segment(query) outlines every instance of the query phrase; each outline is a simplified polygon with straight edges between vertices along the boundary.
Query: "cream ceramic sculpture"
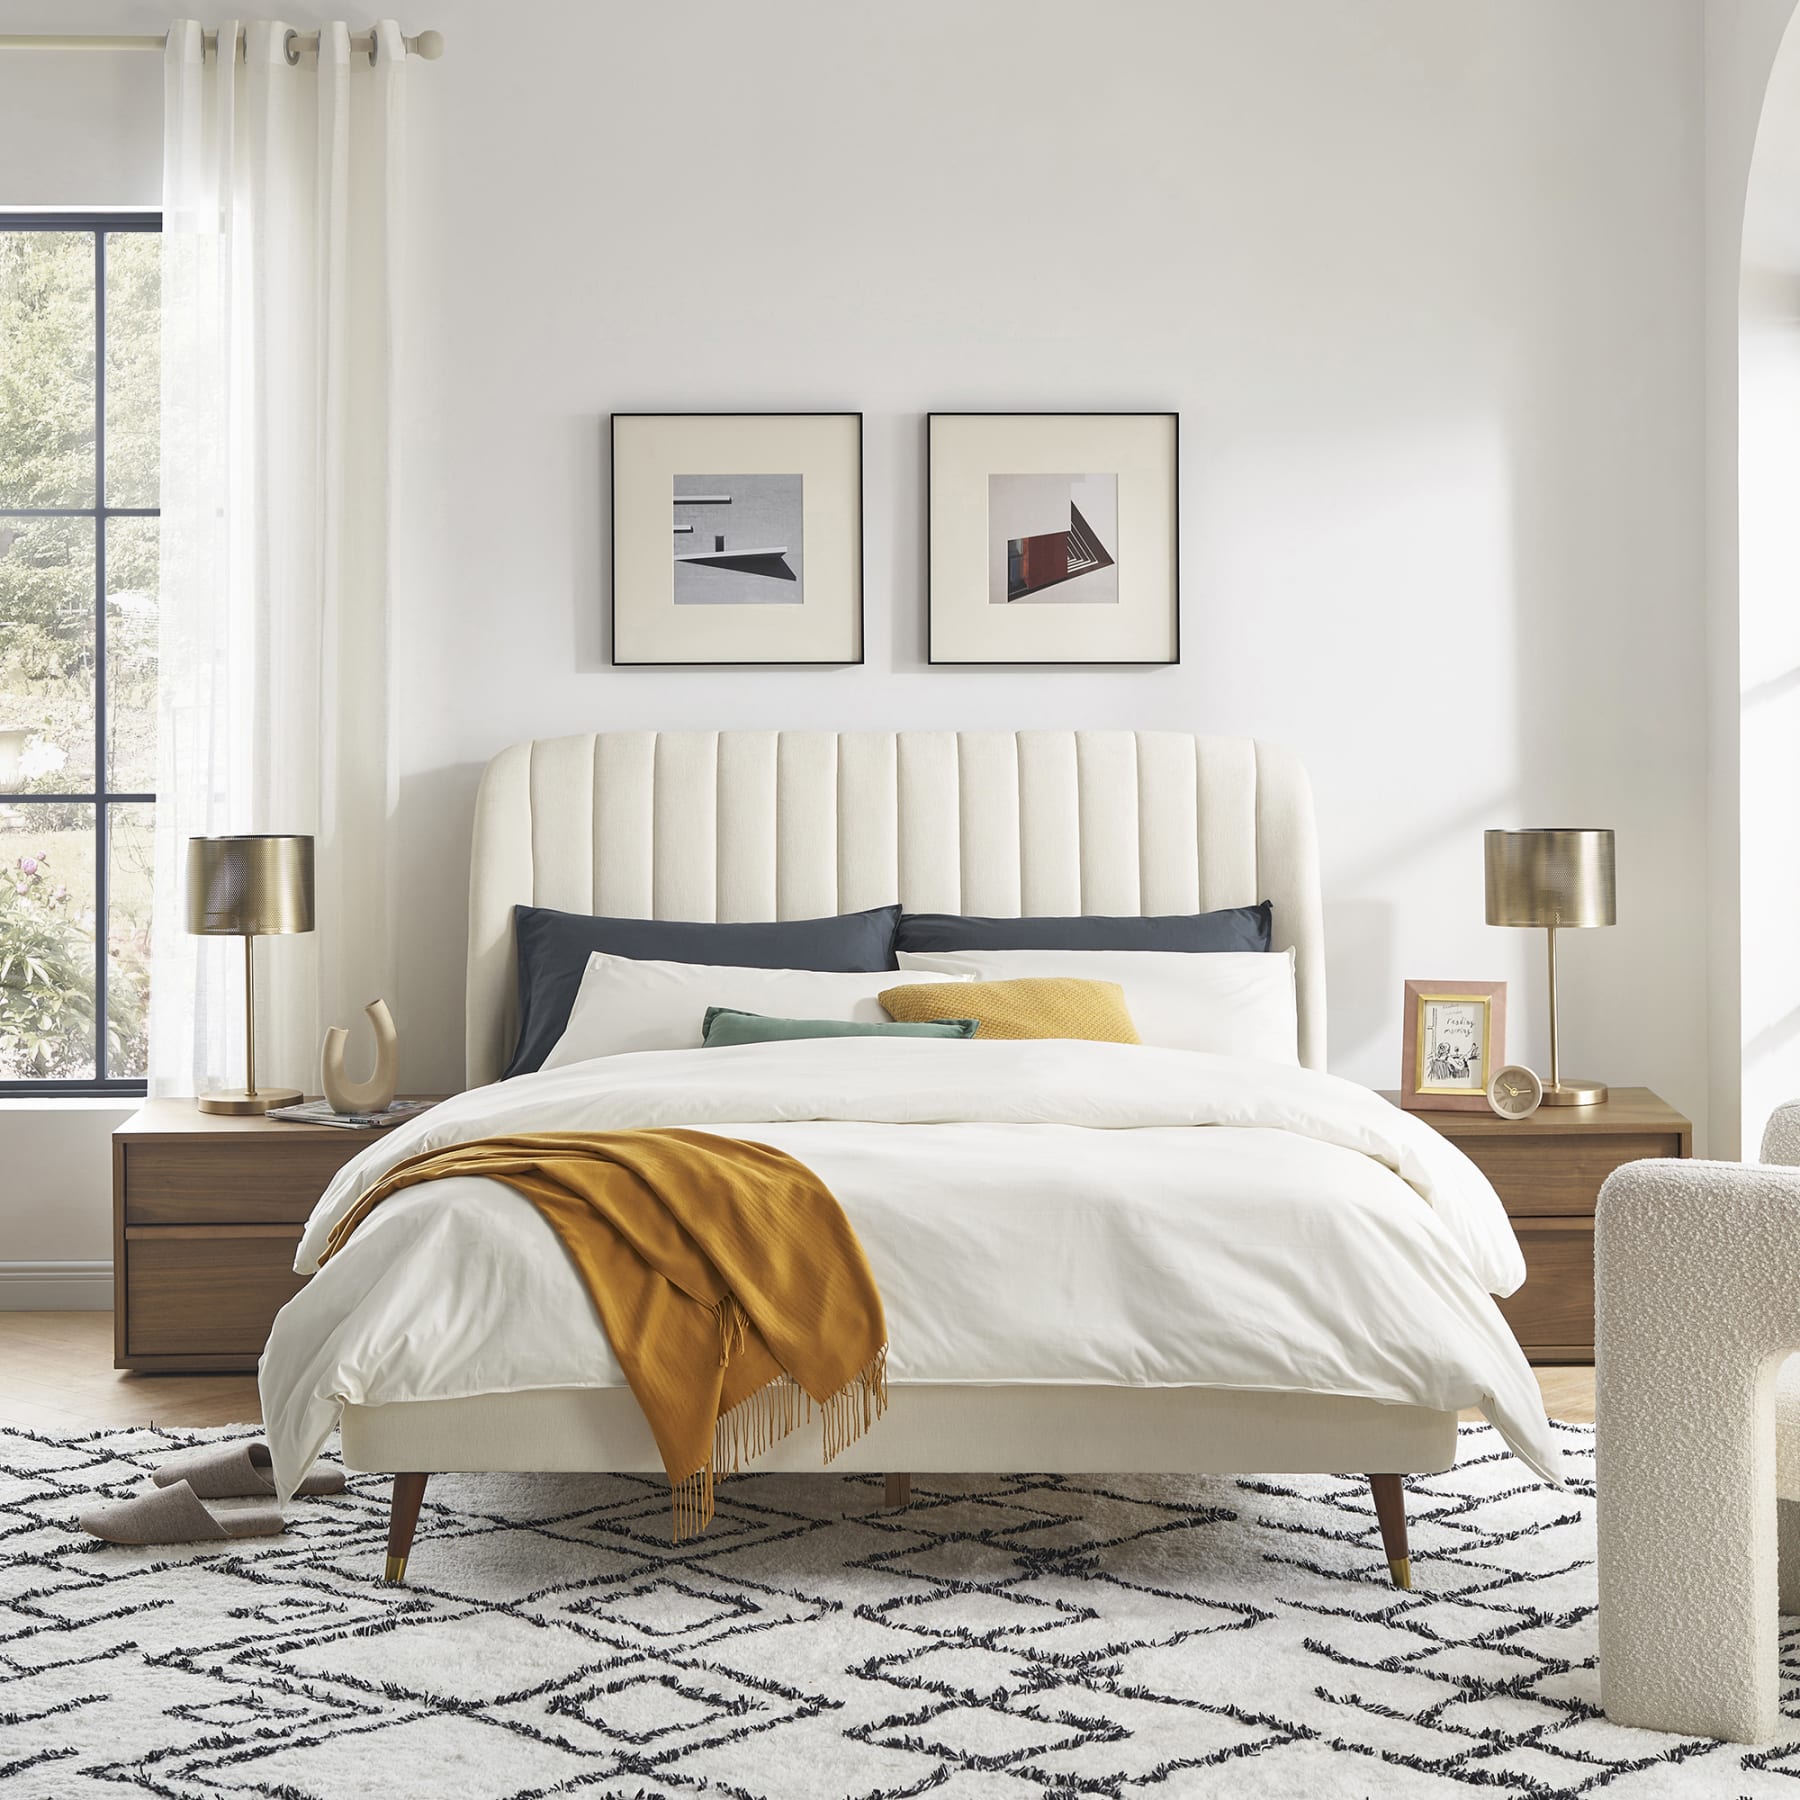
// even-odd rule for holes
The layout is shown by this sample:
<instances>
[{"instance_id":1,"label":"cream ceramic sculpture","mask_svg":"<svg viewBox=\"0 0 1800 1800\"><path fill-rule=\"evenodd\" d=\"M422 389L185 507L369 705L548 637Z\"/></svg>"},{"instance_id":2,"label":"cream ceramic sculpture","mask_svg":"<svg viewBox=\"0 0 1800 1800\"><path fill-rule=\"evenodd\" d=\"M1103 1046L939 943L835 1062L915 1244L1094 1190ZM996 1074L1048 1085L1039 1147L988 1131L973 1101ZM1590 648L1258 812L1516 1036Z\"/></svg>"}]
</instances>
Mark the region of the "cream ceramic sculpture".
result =
<instances>
[{"instance_id":1,"label":"cream ceramic sculpture","mask_svg":"<svg viewBox=\"0 0 1800 1800\"><path fill-rule=\"evenodd\" d=\"M373 1074L364 1082L353 1082L346 1076L343 1059L349 1031L334 1026L326 1032L322 1058L322 1083L325 1096L336 1113L379 1112L393 1103L397 1082L397 1033L385 1001L378 998L364 1009L374 1029L376 1052Z\"/></svg>"}]
</instances>

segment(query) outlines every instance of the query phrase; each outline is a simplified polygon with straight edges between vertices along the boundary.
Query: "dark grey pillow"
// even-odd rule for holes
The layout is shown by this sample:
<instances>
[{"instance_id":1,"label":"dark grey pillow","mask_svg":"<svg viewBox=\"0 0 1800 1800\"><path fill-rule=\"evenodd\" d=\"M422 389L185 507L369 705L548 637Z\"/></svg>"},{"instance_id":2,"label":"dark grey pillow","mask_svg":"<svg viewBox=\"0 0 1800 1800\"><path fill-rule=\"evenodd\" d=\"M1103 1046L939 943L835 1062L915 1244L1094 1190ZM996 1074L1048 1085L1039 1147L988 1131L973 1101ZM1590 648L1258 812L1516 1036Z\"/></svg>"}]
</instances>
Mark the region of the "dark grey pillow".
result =
<instances>
[{"instance_id":1,"label":"dark grey pillow","mask_svg":"<svg viewBox=\"0 0 1800 1800\"><path fill-rule=\"evenodd\" d=\"M809 920L722 924L590 916L525 906L514 907L520 1023L517 1044L504 1078L536 1071L565 1030L589 955L599 952L636 959L727 966L837 972L871 972L895 969L894 938L901 909L895 905Z\"/></svg>"},{"instance_id":2,"label":"dark grey pillow","mask_svg":"<svg viewBox=\"0 0 1800 1800\"><path fill-rule=\"evenodd\" d=\"M990 950L1233 952L1266 952L1271 948L1272 906L1266 900L1255 905L1193 915L1036 917L1007 918L925 913L904 913L899 923L895 950L917 953L947 953Z\"/></svg>"}]
</instances>

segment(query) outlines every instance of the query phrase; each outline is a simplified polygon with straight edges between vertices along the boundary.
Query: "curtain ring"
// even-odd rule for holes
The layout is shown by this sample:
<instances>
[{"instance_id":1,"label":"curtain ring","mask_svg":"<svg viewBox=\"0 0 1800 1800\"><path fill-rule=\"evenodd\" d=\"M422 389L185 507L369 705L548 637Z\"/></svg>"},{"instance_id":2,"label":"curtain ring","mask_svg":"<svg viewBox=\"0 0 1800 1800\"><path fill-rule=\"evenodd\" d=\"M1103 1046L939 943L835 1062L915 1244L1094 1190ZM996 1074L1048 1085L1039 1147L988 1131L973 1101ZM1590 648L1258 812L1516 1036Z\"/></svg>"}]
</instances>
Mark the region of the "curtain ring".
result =
<instances>
[{"instance_id":1,"label":"curtain ring","mask_svg":"<svg viewBox=\"0 0 1800 1800\"><path fill-rule=\"evenodd\" d=\"M284 55L289 66L298 66L301 58L297 45L298 31L290 27L284 34Z\"/></svg>"}]
</instances>

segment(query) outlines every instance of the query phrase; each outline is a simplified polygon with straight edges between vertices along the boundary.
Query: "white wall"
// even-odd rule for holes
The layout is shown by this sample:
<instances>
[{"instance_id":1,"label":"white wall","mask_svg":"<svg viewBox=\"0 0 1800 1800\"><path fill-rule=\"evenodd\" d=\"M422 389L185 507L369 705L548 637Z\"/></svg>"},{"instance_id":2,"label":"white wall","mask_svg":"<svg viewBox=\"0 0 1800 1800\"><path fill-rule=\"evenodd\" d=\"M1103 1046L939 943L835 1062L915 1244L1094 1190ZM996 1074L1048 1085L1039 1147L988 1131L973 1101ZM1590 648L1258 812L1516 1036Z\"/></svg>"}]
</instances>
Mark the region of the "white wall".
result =
<instances>
[{"instance_id":1,"label":"white wall","mask_svg":"<svg viewBox=\"0 0 1800 1800\"><path fill-rule=\"evenodd\" d=\"M156 56L68 50L0 52L0 206L51 208L72 206L153 207L160 202L162 97L160 65ZM106 31L109 25L79 16L104 10L77 4L36 8L36 17L10 3L0 14L0 29L43 32ZM162 18L144 30L164 30L168 19Z\"/></svg>"},{"instance_id":2,"label":"white wall","mask_svg":"<svg viewBox=\"0 0 1800 1800\"><path fill-rule=\"evenodd\" d=\"M1482 924L1480 829L1491 824L1606 822L1620 832L1621 926L1566 947L1566 1054L1572 1072L1653 1084L1697 1117L1705 1113L1700 288L1700 19L1690 4L1131 4L1108 9L1037 3L534 8L525 34L514 11L444 0L449 56L419 74L419 324L411 355L410 576L400 637L414 663L405 716L410 941L399 1018L431 1041L414 1078L454 1080L464 832L479 763L512 738L603 726L1101 724L1249 732L1297 744L1316 773L1328 893L1334 1067L1372 1083L1398 1079L1400 986L1407 976L1513 977L1514 1053L1542 1062L1541 942ZM606 669L605 413L616 408L816 405L867 411L868 668L759 675ZM929 672L923 665L922 411L947 407L1178 407L1183 415L1184 667L1164 673ZM1004 244L1056 238L1063 220L1095 246L1046 279L1006 270Z\"/></svg>"},{"instance_id":3,"label":"white wall","mask_svg":"<svg viewBox=\"0 0 1800 1800\"><path fill-rule=\"evenodd\" d=\"M1704 1124L1708 1107L1706 622L1703 589L1703 22L1698 0L1279 0L1120 0L928 0L896 9L788 0L652 8L616 0L418 0L449 52L413 79L413 327L401 351L407 433L402 509L404 963L395 1008L413 1086L459 1080L464 861L474 786L484 759L514 738L615 726L1112 725L1250 733L1295 744L1313 766L1322 828L1335 1068L1378 1085L1398 1079L1400 985L1409 976L1508 977L1513 1056L1545 1061L1540 940L1483 925L1480 832L1488 824L1610 824L1619 831L1620 925L1565 946L1563 1034L1571 1073L1653 1085ZM868 666L806 673L608 669L605 417L613 408L861 407L866 414ZM1067 406L1181 410L1185 664L1167 672L996 672L924 667L923 411ZM9 27L161 30L161 0L9 8ZM58 104L141 158L143 109L102 106L120 78L69 73ZM56 184L0 102L0 203L26 168L34 201ZM1057 239L1072 221L1089 247L1046 278L1007 268L1007 244Z\"/></svg>"},{"instance_id":4,"label":"white wall","mask_svg":"<svg viewBox=\"0 0 1800 1800\"><path fill-rule=\"evenodd\" d=\"M1709 977L1710 1151L1716 1156L1735 1157L1746 1143L1754 1151L1758 1123L1743 1129L1739 833L1740 646L1738 624L1738 484L1740 271L1746 186L1772 63L1795 0L1714 0L1705 10L1704 331L1706 483L1706 587L1709 642Z\"/></svg>"},{"instance_id":5,"label":"white wall","mask_svg":"<svg viewBox=\"0 0 1800 1800\"><path fill-rule=\"evenodd\" d=\"M1715 735L1736 735L1737 760L1717 773L1735 784L1735 809L1722 794L1717 811L1736 823L1736 855L1718 864L1738 872L1740 933L1734 1062L1740 1071L1739 1118L1742 1147L1753 1155L1771 1109L1800 1091L1800 883L1800 838L1794 833L1794 772L1800 765L1800 542L1793 497L1800 477L1800 28L1788 23L1793 9L1765 0L1742 23L1732 42L1765 53L1736 59L1768 71L1766 93L1751 115L1754 141L1728 162L1720 153L1721 174L1740 171L1743 219L1735 327L1738 369L1724 391L1737 399L1733 492L1738 502L1737 530L1714 533L1737 547L1735 605L1724 610L1737 624L1736 646L1721 644L1720 670L1734 678L1716 716Z\"/></svg>"},{"instance_id":6,"label":"white wall","mask_svg":"<svg viewBox=\"0 0 1800 1800\"><path fill-rule=\"evenodd\" d=\"M0 1102L0 1310L111 1309L111 1132L136 1109L132 1102L65 1099L25 1105L11 1101Z\"/></svg>"}]
</instances>

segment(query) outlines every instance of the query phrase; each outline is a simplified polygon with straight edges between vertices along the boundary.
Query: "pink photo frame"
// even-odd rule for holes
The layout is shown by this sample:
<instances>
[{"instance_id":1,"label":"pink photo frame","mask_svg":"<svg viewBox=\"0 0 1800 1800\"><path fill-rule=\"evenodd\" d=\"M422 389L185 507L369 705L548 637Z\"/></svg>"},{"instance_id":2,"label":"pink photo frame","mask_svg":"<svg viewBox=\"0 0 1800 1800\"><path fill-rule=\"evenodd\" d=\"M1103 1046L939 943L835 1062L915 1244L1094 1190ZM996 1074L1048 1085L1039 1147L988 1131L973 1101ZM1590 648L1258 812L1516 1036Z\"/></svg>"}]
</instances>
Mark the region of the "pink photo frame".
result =
<instances>
[{"instance_id":1,"label":"pink photo frame","mask_svg":"<svg viewBox=\"0 0 1800 1800\"><path fill-rule=\"evenodd\" d=\"M1506 982L1408 980L1404 990L1401 1105L1409 1110L1488 1111L1487 1086L1494 1072L1505 1064Z\"/></svg>"}]
</instances>

